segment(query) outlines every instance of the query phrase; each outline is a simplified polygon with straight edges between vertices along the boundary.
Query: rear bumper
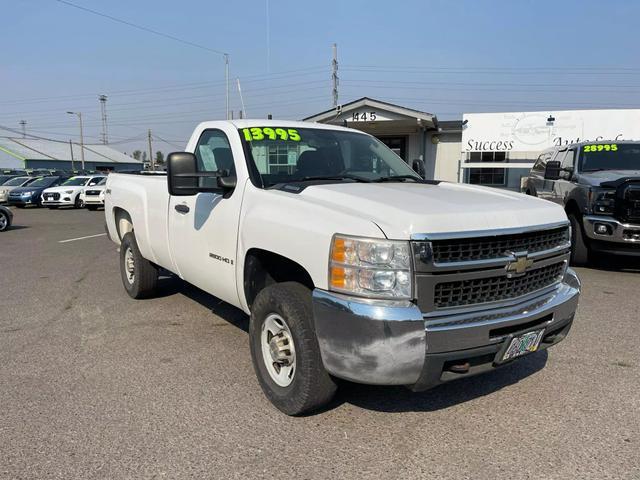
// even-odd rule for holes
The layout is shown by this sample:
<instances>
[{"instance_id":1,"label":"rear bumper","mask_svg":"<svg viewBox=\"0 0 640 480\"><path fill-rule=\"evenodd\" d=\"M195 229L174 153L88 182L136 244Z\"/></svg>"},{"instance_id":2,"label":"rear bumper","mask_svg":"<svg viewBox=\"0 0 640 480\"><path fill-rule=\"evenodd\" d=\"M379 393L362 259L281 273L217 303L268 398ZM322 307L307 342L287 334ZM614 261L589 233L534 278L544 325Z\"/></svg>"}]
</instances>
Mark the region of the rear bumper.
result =
<instances>
[{"instance_id":1,"label":"rear bumper","mask_svg":"<svg viewBox=\"0 0 640 480\"><path fill-rule=\"evenodd\" d=\"M562 282L549 291L517 304L467 313L462 312L436 317L426 316L412 303L375 302L318 290L313 291L313 309L317 336L325 369L335 376L360 383L387 385L408 385L417 391L430 388L440 383L490 370L496 367L495 356L512 335L540 328L546 328L540 349L547 348L562 340L570 329L579 299L580 283L575 273L569 268ZM454 373L447 369L451 362L469 363L470 367L465 373Z\"/></svg>"}]
</instances>

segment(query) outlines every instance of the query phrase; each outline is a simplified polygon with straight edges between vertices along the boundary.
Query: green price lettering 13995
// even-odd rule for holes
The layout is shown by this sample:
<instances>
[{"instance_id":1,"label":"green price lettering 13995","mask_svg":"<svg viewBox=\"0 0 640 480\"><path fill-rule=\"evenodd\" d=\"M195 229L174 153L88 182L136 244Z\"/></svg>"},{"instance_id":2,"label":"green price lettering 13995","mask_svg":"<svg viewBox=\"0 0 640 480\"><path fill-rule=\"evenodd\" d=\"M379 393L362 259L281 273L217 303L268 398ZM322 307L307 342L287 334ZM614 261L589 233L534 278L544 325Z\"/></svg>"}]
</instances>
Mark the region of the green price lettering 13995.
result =
<instances>
[{"instance_id":1,"label":"green price lettering 13995","mask_svg":"<svg viewBox=\"0 0 640 480\"><path fill-rule=\"evenodd\" d=\"M288 140L298 142L302 139L296 129L273 128L269 127L253 127L251 128L246 128L242 129L243 134L246 141L258 141L266 139L273 140Z\"/></svg>"}]
</instances>

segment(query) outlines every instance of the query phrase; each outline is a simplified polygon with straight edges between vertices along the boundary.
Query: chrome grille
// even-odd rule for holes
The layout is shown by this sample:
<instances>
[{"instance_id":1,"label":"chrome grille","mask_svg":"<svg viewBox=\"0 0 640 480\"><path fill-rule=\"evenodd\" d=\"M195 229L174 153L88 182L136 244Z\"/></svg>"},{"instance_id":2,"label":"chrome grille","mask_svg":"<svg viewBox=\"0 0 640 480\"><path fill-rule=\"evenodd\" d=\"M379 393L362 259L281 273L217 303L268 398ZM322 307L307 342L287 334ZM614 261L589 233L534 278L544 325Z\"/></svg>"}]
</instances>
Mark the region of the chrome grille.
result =
<instances>
[{"instance_id":1,"label":"chrome grille","mask_svg":"<svg viewBox=\"0 0 640 480\"><path fill-rule=\"evenodd\" d=\"M95 196L100 195L101 191L99 190L86 190L85 193L85 195L91 196Z\"/></svg>"},{"instance_id":2,"label":"chrome grille","mask_svg":"<svg viewBox=\"0 0 640 480\"><path fill-rule=\"evenodd\" d=\"M566 225L555 229L528 232L515 234L440 240L432 241L433 262L445 264L455 262L468 262L504 257L506 252L516 252L525 251L532 253L550 250L567 244L569 240L569 229Z\"/></svg>"},{"instance_id":3,"label":"chrome grille","mask_svg":"<svg viewBox=\"0 0 640 480\"><path fill-rule=\"evenodd\" d=\"M511 278L505 275L437 283L434 290L434 306L439 309L443 308L473 305L511 299L531 293L551 285L560 280L565 268L565 262L562 261L531 270L519 277Z\"/></svg>"},{"instance_id":4,"label":"chrome grille","mask_svg":"<svg viewBox=\"0 0 640 480\"><path fill-rule=\"evenodd\" d=\"M60 194L58 193L48 193L44 194L44 199L47 200L59 200L60 196Z\"/></svg>"}]
</instances>

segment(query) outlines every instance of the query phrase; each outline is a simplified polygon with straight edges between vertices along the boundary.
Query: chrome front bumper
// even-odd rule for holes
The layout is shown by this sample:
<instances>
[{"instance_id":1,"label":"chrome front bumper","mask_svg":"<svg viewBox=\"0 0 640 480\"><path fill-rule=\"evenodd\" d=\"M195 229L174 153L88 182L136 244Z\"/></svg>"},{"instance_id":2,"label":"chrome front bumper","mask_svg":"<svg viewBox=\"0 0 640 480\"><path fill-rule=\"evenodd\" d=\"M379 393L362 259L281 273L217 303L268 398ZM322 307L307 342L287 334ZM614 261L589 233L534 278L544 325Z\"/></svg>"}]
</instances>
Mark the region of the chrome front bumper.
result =
<instances>
[{"instance_id":1,"label":"chrome front bumper","mask_svg":"<svg viewBox=\"0 0 640 480\"><path fill-rule=\"evenodd\" d=\"M632 245L636 244L640 245L640 225L636 224L628 224L622 223L612 217L606 216L587 215L583 217L584 232L588 238L595 240L628 244ZM604 224L610 227L612 234L599 234L595 232L595 224Z\"/></svg>"},{"instance_id":2,"label":"chrome front bumper","mask_svg":"<svg viewBox=\"0 0 640 480\"><path fill-rule=\"evenodd\" d=\"M539 349L544 349L562 340L570 328L578 303L581 283L573 270L568 269L561 283L535 297L512 305L465 313L461 311L437 317L425 316L412 302L391 302L369 301L316 289L313 293L313 307L316 331L324 366L334 376L360 383L386 385L408 385L417 390L422 390L446 381L492 369L497 365L492 360L511 335L545 327L545 334ZM466 374L453 374L445 369L448 361L468 360L472 366ZM491 359L483 363L473 359Z\"/></svg>"}]
</instances>

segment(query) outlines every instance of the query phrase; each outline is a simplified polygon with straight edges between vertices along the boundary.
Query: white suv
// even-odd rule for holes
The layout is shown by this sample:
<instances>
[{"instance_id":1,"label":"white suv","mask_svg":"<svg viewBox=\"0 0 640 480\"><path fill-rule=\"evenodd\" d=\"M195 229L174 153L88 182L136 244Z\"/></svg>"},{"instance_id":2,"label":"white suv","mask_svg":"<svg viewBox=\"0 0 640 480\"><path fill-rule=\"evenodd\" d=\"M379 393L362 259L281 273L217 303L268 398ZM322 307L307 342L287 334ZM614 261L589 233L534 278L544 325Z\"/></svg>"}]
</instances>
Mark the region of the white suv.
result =
<instances>
[{"instance_id":1,"label":"white suv","mask_svg":"<svg viewBox=\"0 0 640 480\"><path fill-rule=\"evenodd\" d=\"M102 176L76 176L72 177L59 186L49 188L44 190L42 194L42 205L52 209L62 206L72 206L76 208L80 208L84 207L84 202L80 195L86 186L94 186L107 177Z\"/></svg>"}]
</instances>

